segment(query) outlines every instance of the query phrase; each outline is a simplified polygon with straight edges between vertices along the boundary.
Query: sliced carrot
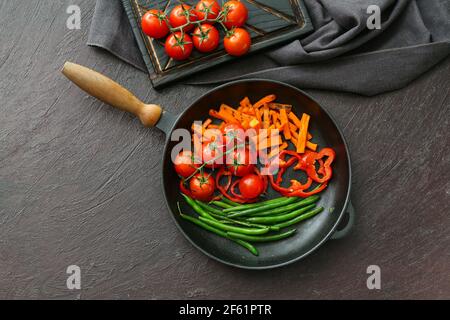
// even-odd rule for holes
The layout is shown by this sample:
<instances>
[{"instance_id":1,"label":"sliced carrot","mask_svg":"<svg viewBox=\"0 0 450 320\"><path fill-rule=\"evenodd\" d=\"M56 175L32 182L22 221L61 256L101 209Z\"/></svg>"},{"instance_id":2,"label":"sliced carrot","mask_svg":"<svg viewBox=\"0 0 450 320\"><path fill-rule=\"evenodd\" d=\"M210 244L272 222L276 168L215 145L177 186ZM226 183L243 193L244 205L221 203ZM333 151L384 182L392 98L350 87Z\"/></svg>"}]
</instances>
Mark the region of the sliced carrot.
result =
<instances>
[{"instance_id":1,"label":"sliced carrot","mask_svg":"<svg viewBox=\"0 0 450 320\"><path fill-rule=\"evenodd\" d=\"M280 146L276 146L271 149L271 151L268 156L270 158L272 158L278 155L281 151L286 149L288 148L288 144L287 142L283 142Z\"/></svg>"},{"instance_id":2,"label":"sliced carrot","mask_svg":"<svg viewBox=\"0 0 450 320\"><path fill-rule=\"evenodd\" d=\"M258 108L254 108L255 112L256 119L260 122L258 123L262 123L262 119L260 110Z\"/></svg>"},{"instance_id":3,"label":"sliced carrot","mask_svg":"<svg viewBox=\"0 0 450 320\"><path fill-rule=\"evenodd\" d=\"M209 115L213 117L224 121L228 123L233 123L238 124L241 123L237 120L230 114L229 113L222 110L218 112L215 110L211 109L210 111L209 109Z\"/></svg>"},{"instance_id":4,"label":"sliced carrot","mask_svg":"<svg viewBox=\"0 0 450 320\"><path fill-rule=\"evenodd\" d=\"M297 128L298 129L300 129L301 125L301 122L299 118L298 120L298 118L292 111L288 116L289 118L294 124Z\"/></svg>"},{"instance_id":5,"label":"sliced carrot","mask_svg":"<svg viewBox=\"0 0 450 320\"><path fill-rule=\"evenodd\" d=\"M306 146L308 129L310 118L309 114L303 113L301 120L301 124L299 132L299 135L296 147L297 147L297 153L304 153L305 151Z\"/></svg>"},{"instance_id":6,"label":"sliced carrot","mask_svg":"<svg viewBox=\"0 0 450 320\"><path fill-rule=\"evenodd\" d=\"M258 142L258 150L262 150L265 149L270 148L281 145L283 143L280 136L280 138L279 139L275 139L267 138Z\"/></svg>"},{"instance_id":7,"label":"sliced carrot","mask_svg":"<svg viewBox=\"0 0 450 320\"><path fill-rule=\"evenodd\" d=\"M287 111L288 112L290 112L292 108L292 105L276 103L269 103L268 105L270 109L279 110L283 110L283 109Z\"/></svg>"},{"instance_id":8,"label":"sliced carrot","mask_svg":"<svg viewBox=\"0 0 450 320\"><path fill-rule=\"evenodd\" d=\"M268 107L264 107L263 112L263 127L266 129L268 129L270 125L270 118L269 109Z\"/></svg>"},{"instance_id":9,"label":"sliced carrot","mask_svg":"<svg viewBox=\"0 0 450 320\"><path fill-rule=\"evenodd\" d=\"M205 120L202 125L203 129L209 128L208 127L212 122L213 121L209 118Z\"/></svg>"},{"instance_id":10,"label":"sliced carrot","mask_svg":"<svg viewBox=\"0 0 450 320\"><path fill-rule=\"evenodd\" d=\"M251 107L251 105L250 101L248 97L246 97L240 102L240 106L245 107Z\"/></svg>"},{"instance_id":11,"label":"sliced carrot","mask_svg":"<svg viewBox=\"0 0 450 320\"><path fill-rule=\"evenodd\" d=\"M251 107L246 108L249 110L245 112L245 114L253 116L255 115L255 109Z\"/></svg>"},{"instance_id":12,"label":"sliced carrot","mask_svg":"<svg viewBox=\"0 0 450 320\"><path fill-rule=\"evenodd\" d=\"M280 115L281 125L284 126L283 129L283 134L286 140L291 140L291 131L289 127L289 123L287 114L285 109L281 109L280 111Z\"/></svg>"},{"instance_id":13,"label":"sliced carrot","mask_svg":"<svg viewBox=\"0 0 450 320\"><path fill-rule=\"evenodd\" d=\"M272 95L265 96L265 97L261 99L252 106L255 108L259 108L267 104L276 100L276 96L272 94Z\"/></svg>"},{"instance_id":14,"label":"sliced carrot","mask_svg":"<svg viewBox=\"0 0 450 320\"><path fill-rule=\"evenodd\" d=\"M306 147L311 150L314 151L316 151L318 146L317 144L313 143L312 143L309 141L306 142Z\"/></svg>"},{"instance_id":15,"label":"sliced carrot","mask_svg":"<svg viewBox=\"0 0 450 320\"><path fill-rule=\"evenodd\" d=\"M272 122L272 124L276 125L278 118L279 114L278 116L278 112L271 110L270 113L271 118Z\"/></svg>"}]
</instances>

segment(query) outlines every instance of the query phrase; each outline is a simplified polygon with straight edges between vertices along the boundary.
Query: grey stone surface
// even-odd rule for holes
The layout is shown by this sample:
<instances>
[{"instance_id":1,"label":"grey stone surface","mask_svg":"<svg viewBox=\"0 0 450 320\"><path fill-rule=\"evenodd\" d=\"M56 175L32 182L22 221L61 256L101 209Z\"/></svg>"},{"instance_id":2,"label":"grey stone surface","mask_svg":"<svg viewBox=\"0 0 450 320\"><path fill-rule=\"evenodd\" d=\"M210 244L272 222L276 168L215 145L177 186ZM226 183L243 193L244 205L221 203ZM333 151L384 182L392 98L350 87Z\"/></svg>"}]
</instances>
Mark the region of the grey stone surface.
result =
<instances>
[{"instance_id":1,"label":"grey stone surface","mask_svg":"<svg viewBox=\"0 0 450 320\"><path fill-rule=\"evenodd\" d=\"M356 228L346 239L330 242L305 260L277 270L259 272L239 270L222 265L204 256L190 245L177 230L170 217L162 195L160 172L163 134L155 130L142 128L137 119L112 109L85 95L61 76L59 70L67 59L101 71L129 88L145 101L159 103L172 112L179 112L208 88L177 85L156 93L151 87L146 75L108 55L85 45L94 2L89 0L65 1L1 1L0 5L0 183L0 298L65 298L72 299L141 298L148 299L181 298L305 299L318 298L450 298L449 268L450 226L450 178L449 109L450 59L445 61L405 89L371 98L328 92L308 91L320 102L329 109L343 129L349 143L353 160L354 185L352 198L357 212ZM66 27L66 8L73 2L82 8L82 30L69 31ZM66 287L66 268L73 263L82 268L82 290L70 292ZM371 264L380 265L382 273L382 290L372 292L366 288L366 268Z\"/></svg>"}]
</instances>

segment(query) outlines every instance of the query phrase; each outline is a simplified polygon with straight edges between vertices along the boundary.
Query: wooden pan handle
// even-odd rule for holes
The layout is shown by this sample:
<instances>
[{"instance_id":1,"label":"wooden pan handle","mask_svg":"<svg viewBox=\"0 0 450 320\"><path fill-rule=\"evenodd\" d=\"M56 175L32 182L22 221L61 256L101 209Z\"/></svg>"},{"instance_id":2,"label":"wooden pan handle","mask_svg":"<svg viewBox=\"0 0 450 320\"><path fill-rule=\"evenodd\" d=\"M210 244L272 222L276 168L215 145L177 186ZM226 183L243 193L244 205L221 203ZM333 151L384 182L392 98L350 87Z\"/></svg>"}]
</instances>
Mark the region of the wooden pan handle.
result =
<instances>
[{"instance_id":1,"label":"wooden pan handle","mask_svg":"<svg viewBox=\"0 0 450 320\"><path fill-rule=\"evenodd\" d=\"M118 109L129 112L138 117L144 126L149 127L155 126L160 118L163 109L158 105L152 104L145 104L133 95L133 94L123 87L109 78L97 72L83 66L69 62L66 62L62 70L62 72L65 76L79 87L90 95Z\"/></svg>"}]
</instances>

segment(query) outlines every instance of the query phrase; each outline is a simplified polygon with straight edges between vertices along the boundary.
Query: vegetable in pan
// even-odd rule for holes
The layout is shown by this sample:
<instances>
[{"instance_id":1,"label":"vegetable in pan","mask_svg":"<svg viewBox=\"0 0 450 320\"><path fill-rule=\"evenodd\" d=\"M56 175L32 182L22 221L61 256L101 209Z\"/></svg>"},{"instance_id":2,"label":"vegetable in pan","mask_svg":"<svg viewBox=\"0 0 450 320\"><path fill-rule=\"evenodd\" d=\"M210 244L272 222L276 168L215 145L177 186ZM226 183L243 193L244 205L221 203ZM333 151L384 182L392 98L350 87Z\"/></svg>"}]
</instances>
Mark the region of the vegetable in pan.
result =
<instances>
[{"instance_id":1,"label":"vegetable in pan","mask_svg":"<svg viewBox=\"0 0 450 320\"><path fill-rule=\"evenodd\" d=\"M248 243L268 242L283 240L295 234L295 229L282 230L314 216L324 210L316 205L320 198L319 193L326 189L332 177L332 167L335 157L334 149L325 147L320 149L310 132L314 119L305 112L299 116L295 114L291 105L276 103L276 95L269 95L252 104L249 98L244 98L236 109L223 103L218 110L210 109L208 113L210 117L200 123L194 122L191 126L193 151L183 151L176 157L174 165L177 173L180 177L180 189L187 203L198 216L187 219L185 213L181 216L208 231L234 241L239 240ZM265 200L268 187L282 195L276 199ZM255 255L254 246L239 243ZM284 181L287 171L292 177L288 183Z\"/></svg>"},{"instance_id":2,"label":"vegetable in pan","mask_svg":"<svg viewBox=\"0 0 450 320\"><path fill-rule=\"evenodd\" d=\"M198 226L206 231L214 233L217 235L235 242L243 247L256 256L260 254L252 243L263 243L278 241L291 237L295 234L296 229L282 230L295 224L312 217L323 211L323 207L316 207L316 203L319 199L318 195L300 201L294 198L279 198L262 206L262 210L257 210L258 212L267 214L264 216L250 216L244 215L236 216L232 218L231 211L224 211L232 208L225 209L193 199L183 194L187 204L195 211L196 216L188 215L182 212L179 202L178 205L180 217ZM278 210L266 211L269 205L278 204ZM255 206L243 208L246 210L259 209L260 207ZM292 208L292 201L295 201L296 207ZM239 205L234 204L233 207L241 209Z\"/></svg>"}]
</instances>

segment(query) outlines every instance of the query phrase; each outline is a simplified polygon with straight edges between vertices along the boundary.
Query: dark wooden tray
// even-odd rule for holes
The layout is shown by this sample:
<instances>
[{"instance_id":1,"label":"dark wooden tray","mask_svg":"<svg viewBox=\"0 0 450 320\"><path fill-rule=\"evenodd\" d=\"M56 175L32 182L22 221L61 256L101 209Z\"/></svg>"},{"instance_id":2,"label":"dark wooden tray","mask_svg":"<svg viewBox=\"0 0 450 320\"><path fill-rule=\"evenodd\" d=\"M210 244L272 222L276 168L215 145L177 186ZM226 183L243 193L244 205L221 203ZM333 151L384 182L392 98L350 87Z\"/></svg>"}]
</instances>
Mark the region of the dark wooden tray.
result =
<instances>
[{"instance_id":1,"label":"dark wooden tray","mask_svg":"<svg viewBox=\"0 0 450 320\"><path fill-rule=\"evenodd\" d=\"M136 39L149 73L152 84L155 88L159 88L172 82L230 60L237 59L226 54L222 45L214 52L207 54L203 54L195 51L189 60L178 62L168 58L164 51L164 42L150 38L141 31L141 18L149 8L157 8L168 12L180 1L168 0L122 0L126 12L128 16ZM303 0L242 0L246 5L249 11L249 18L245 28L251 33L253 44L250 52L253 53L272 46L285 43L313 30L312 24L307 13ZM190 5L198 1L182 1Z\"/></svg>"}]
</instances>

